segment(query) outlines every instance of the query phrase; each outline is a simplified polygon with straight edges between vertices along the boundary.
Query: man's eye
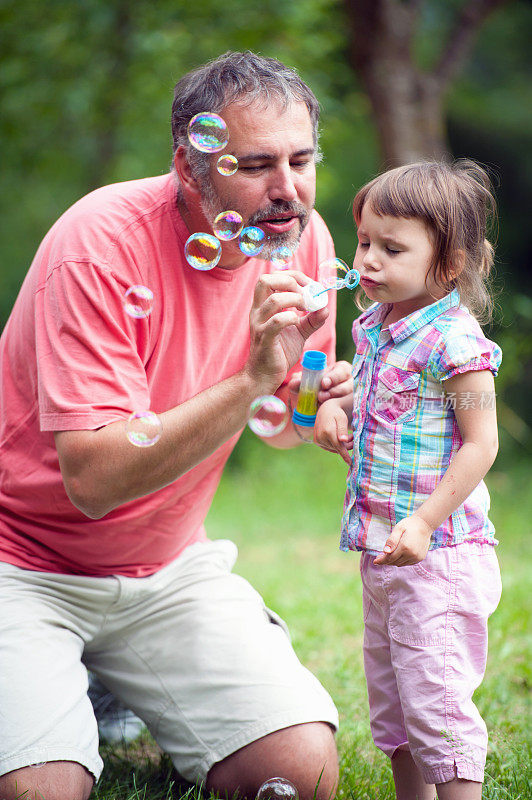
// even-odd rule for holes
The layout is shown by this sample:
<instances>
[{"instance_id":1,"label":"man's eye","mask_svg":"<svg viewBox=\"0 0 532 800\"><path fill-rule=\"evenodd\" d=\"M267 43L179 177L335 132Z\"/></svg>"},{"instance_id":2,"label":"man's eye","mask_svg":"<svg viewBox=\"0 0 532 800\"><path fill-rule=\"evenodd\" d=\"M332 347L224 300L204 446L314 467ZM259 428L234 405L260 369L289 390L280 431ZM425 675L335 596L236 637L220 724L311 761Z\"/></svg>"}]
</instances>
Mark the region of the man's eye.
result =
<instances>
[{"instance_id":1,"label":"man's eye","mask_svg":"<svg viewBox=\"0 0 532 800\"><path fill-rule=\"evenodd\" d=\"M309 159L304 161L297 161L291 162L291 167L295 169L305 169L310 163Z\"/></svg>"},{"instance_id":2,"label":"man's eye","mask_svg":"<svg viewBox=\"0 0 532 800\"><path fill-rule=\"evenodd\" d=\"M256 165L248 166L250 165L246 166L239 166L239 167L238 171L243 172L257 172L263 169L264 169L264 165Z\"/></svg>"}]
</instances>

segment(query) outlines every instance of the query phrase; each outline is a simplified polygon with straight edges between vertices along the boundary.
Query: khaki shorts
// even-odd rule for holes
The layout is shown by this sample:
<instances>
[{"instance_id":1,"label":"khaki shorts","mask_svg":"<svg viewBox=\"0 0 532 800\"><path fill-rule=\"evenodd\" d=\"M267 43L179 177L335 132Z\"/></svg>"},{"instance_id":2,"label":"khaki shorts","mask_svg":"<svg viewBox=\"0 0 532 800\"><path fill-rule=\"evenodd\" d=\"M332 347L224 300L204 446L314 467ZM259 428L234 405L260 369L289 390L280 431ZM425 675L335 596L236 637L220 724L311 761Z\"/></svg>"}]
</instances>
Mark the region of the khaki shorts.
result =
<instances>
[{"instance_id":1,"label":"khaki shorts","mask_svg":"<svg viewBox=\"0 0 532 800\"><path fill-rule=\"evenodd\" d=\"M213 764L267 733L300 723L322 720L337 728L338 718L334 703L316 678L298 662L283 621L265 607L263 600L247 581L231 572L238 553L234 544L224 540L192 544L177 560L145 579L116 576L98 578L29 571L0 562L0 775L33 763L67 759L82 764L98 779L104 766L98 752L97 725L88 695L87 668L94 672L111 692L142 719L162 749L170 755L178 772L190 782L202 782Z\"/></svg>"}]
</instances>

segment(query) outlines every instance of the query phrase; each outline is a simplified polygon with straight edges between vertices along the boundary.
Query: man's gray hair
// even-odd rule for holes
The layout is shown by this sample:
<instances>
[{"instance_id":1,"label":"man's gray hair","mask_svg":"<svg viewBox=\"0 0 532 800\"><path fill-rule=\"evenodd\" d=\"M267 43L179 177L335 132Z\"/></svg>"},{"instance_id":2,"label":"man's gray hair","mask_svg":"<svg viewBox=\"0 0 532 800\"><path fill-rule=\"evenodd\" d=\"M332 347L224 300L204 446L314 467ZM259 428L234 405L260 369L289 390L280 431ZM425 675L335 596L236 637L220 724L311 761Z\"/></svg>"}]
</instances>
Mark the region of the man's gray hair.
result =
<instances>
[{"instance_id":1,"label":"man's gray hair","mask_svg":"<svg viewBox=\"0 0 532 800\"><path fill-rule=\"evenodd\" d=\"M220 113L223 108L236 101L243 101L247 104L259 99L268 102L274 99L285 107L292 102L304 102L308 108L313 131L313 140L318 160L318 136L319 104L314 94L295 71L274 58L260 56L250 51L238 52L228 52L183 76L175 86L172 110L172 133L174 154L180 145L186 146L188 162L196 178L207 178L209 171L209 159L190 144L187 135L187 127L190 120L195 114L202 112Z\"/></svg>"}]
</instances>

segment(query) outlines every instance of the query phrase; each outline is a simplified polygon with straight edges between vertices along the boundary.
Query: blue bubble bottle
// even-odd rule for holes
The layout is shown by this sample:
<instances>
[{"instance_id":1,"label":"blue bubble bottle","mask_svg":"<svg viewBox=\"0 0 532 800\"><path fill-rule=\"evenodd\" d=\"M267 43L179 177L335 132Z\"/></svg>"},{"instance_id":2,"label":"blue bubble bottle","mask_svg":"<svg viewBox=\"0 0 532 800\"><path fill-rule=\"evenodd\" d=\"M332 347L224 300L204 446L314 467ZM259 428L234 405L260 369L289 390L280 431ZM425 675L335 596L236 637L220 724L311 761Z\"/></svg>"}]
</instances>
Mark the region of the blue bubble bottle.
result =
<instances>
[{"instance_id":1,"label":"blue bubble bottle","mask_svg":"<svg viewBox=\"0 0 532 800\"><path fill-rule=\"evenodd\" d=\"M318 394L326 365L326 354L316 350L307 350L303 356L302 365L303 369L296 408L293 412L292 419L295 426L306 430L301 430L302 438L308 440L312 438L312 430L314 426L318 408Z\"/></svg>"}]
</instances>

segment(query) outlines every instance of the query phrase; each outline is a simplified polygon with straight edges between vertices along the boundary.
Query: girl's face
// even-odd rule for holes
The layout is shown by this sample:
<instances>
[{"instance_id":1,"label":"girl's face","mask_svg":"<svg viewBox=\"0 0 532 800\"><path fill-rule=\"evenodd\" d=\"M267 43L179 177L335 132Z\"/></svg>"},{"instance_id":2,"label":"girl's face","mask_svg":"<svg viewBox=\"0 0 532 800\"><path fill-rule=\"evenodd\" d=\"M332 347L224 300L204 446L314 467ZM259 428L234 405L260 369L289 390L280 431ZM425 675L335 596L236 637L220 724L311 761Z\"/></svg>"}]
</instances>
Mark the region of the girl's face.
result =
<instances>
[{"instance_id":1,"label":"girl's face","mask_svg":"<svg viewBox=\"0 0 532 800\"><path fill-rule=\"evenodd\" d=\"M446 292L436 285L431 269L433 245L429 231L420 219L376 215L368 201L362 208L360 224L358 228L358 243L353 266L360 271L360 284L370 300L392 304L393 308L387 318L387 323L396 321L444 296Z\"/></svg>"}]
</instances>

